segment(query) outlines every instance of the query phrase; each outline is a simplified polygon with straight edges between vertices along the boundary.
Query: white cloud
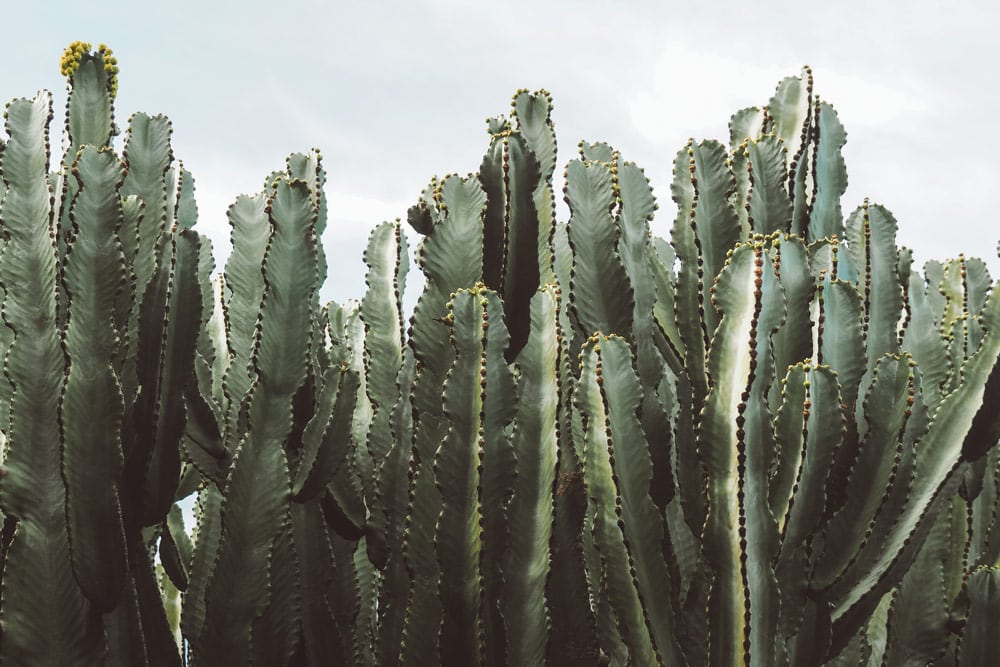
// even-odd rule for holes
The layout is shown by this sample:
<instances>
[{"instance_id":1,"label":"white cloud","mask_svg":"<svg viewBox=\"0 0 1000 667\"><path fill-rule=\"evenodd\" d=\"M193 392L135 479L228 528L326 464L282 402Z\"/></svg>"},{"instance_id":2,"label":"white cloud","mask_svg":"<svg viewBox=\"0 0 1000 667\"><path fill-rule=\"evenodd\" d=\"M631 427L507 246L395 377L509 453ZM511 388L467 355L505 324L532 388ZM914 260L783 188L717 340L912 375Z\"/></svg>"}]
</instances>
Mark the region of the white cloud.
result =
<instances>
[{"instance_id":1,"label":"white cloud","mask_svg":"<svg viewBox=\"0 0 1000 667\"><path fill-rule=\"evenodd\" d=\"M835 106L842 121L852 127L864 127L884 125L905 118L911 123L918 122L918 116L928 113L929 108L924 99L881 82L841 73L824 66L821 70L814 72L816 80L816 90L822 98L829 101Z\"/></svg>"},{"instance_id":2,"label":"white cloud","mask_svg":"<svg viewBox=\"0 0 1000 667\"><path fill-rule=\"evenodd\" d=\"M658 57L649 90L635 95L628 106L633 125L647 140L681 145L687 136L726 138L728 119L734 111L749 106L765 104L777 83L784 77L799 74L802 62L766 62L766 53L743 58L737 55L695 49L681 40L671 40ZM813 62L817 93L834 104L847 127L875 126L925 113L928 108L923 99L883 81L838 71L826 63Z\"/></svg>"},{"instance_id":3,"label":"white cloud","mask_svg":"<svg viewBox=\"0 0 1000 667\"><path fill-rule=\"evenodd\" d=\"M327 199L330 223L329 227L334 227L339 223L345 226L330 231L337 237L357 235L352 230L364 228L365 237L371 228L383 221L405 218L407 209L412 202L388 201L327 189Z\"/></svg>"}]
</instances>

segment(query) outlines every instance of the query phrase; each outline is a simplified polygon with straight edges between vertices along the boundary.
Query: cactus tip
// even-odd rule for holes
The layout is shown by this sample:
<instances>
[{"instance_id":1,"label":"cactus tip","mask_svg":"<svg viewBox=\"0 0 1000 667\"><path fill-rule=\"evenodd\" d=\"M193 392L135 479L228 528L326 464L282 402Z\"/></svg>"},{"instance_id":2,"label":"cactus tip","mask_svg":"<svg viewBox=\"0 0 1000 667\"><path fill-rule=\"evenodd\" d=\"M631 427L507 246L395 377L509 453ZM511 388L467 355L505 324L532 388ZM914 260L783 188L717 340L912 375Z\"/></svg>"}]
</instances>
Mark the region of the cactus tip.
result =
<instances>
[{"instance_id":1,"label":"cactus tip","mask_svg":"<svg viewBox=\"0 0 1000 667\"><path fill-rule=\"evenodd\" d=\"M72 77L78 68L85 55L89 53L92 47L89 42L73 41L65 50L60 61L60 72L67 77ZM117 76L120 70L117 64L117 58L113 56L113 52L106 44L100 43L96 53L100 55L104 70L107 72L109 89L112 97L116 97L118 84Z\"/></svg>"}]
</instances>

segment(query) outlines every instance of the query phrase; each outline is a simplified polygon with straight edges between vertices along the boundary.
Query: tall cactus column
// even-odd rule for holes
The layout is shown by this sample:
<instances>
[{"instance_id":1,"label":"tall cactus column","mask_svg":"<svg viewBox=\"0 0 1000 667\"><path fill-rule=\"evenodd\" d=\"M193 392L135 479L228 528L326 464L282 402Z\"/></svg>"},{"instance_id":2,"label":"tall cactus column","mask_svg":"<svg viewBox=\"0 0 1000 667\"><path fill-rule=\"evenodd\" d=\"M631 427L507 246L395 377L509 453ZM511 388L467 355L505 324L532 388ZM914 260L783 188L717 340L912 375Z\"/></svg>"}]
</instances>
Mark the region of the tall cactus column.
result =
<instances>
[{"instance_id":1,"label":"tall cactus column","mask_svg":"<svg viewBox=\"0 0 1000 667\"><path fill-rule=\"evenodd\" d=\"M62 475L59 406L65 363L58 327L56 304L57 251L52 231L48 174L48 126L52 104L48 93L40 93L34 100L17 99L8 106L6 128L9 135L0 164L6 189L1 211L7 239L0 260L0 283L4 287L3 319L14 335L5 359L4 373L13 390L6 433L4 474L0 479L0 503L5 517L1 620L5 630L0 638L0 660L6 664L40 664L87 665L99 663L104 652L100 616L77 585L71 566L66 524L65 491Z\"/></svg>"},{"instance_id":2,"label":"tall cactus column","mask_svg":"<svg viewBox=\"0 0 1000 667\"><path fill-rule=\"evenodd\" d=\"M284 526L288 525L291 482L284 446L293 425L293 397L305 381L308 363L313 299L317 283L315 223L316 211L307 185L303 181L278 181L268 207L273 231L264 258L264 291L261 307L262 326L251 357L254 377L245 402L250 428L238 446L224 491L221 541L212 578L208 586L206 623L198 653L204 664L248 664L252 650L267 639L252 635L254 620L263 612L272 593L269 583L272 548Z\"/></svg>"}]
</instances>

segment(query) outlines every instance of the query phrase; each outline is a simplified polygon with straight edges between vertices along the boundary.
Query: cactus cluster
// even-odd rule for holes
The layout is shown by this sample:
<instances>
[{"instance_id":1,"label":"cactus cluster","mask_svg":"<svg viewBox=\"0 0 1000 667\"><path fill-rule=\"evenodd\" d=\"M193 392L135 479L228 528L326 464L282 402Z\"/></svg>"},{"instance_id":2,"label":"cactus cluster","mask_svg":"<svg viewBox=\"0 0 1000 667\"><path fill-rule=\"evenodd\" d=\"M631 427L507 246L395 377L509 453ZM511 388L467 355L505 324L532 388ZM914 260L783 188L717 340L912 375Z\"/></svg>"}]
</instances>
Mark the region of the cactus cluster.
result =
<instances>
[{"instance_id":1,"label":"cactus cluster","mask_svg":"<svg viewBox=\"0 0 1000 667\"><path fill-rule=\"evenodd\" d=\"M319 240L328 220L320 152L294 153L254 196L241 195L228 211L234 247L222 273L215 276L210 243L196 232L193 178L173 156L167 119L138 113L129 120L123 154L114 151L117 66L109 50L74 42L61 62L69 81L64 156L50 166L51 98L47 92L8 103L0 163L0 312L2 472L0 479L0 663L16 665L728 665L987 664L997 650L1000 568L1000 299L983 261L963 257L914 269L889 210L868 200L844 218L844 130L831 106L814 95L811 71L783 80L765 107L741 110L731 119L729 142L690 142L676 154L671 192L678 209L666 241L652 233L657 205L644 171L607 144L583 142L563 173L569 221L556 220L556 143L548 92L516 91L509 114L488 121L489 145L478 174L434 178L407 213L425 283L409 319L402 306L410 253L400 221L375 226L364 254L368 288L361 301L321 304L318 294L328 269ZM178 501L195 496L197 525L187 528Z\"/></svg>"}]
</instances>

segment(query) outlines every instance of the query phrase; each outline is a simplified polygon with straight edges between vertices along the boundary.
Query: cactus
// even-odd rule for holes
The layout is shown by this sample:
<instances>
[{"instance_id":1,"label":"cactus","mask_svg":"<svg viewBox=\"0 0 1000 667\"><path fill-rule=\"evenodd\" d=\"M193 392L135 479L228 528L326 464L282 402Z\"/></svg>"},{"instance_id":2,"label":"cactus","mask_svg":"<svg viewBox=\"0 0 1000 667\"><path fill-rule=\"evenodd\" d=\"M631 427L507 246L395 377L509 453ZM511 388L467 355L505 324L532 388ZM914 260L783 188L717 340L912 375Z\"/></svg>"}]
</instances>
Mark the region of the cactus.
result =
<instances>
[{"instance_id":1,"label":"cactus","mask_svg":"<svg viewBox=\"0 0 1000 667\"><path fill-rule=\"evenodd\" d=\"M130 159L136 125L132 123L124 160L109 147L116 132L112 104L117 90L117 66L109 49L75 42L64 55L62 71L70 78L66 121L67 151L53 173L48 173L51 102L48 93L11 102L7 109L7 139L0 171L6 190L0 214L6 233L3 267L5 346L4 408L6 445L0 499L7 525L4 535L3 616L6 629L0 644L0 661L21 664L94 664L104 661L180 664L180 655L170 633L151 559L158 541L164 560L175 541L169 539L168 518L178 497L182 472L180 441L186 422L183 398L193 377L193 354L203 313L197 266L212 255L206 242L177 216L179 209L163 212L152 234L137 234L157 202L132 196L130 181L158 182L166 198L165 168L157 170Z\"/></svg>"},{"instance_id":2,"label":"cactus","mask_svg":"<svg viewBox=\"0 0 1000 667\"><path fill-rule=\"evenodd\" d=\"M328 269L319 240L328 220L320 152L293 153L256 195L242 195L229 210L234 251L215 279L210 246L197 232L193 178L173 156L167 118L137 113L130 120L121 157L112 148L118 67L108 47L73 43L61 62L69 83L64 154L49 173L50 97L46 92L8 104L0 164L1 426L3 437L0 550L0 661L13 664L299 665L552 664L733 665L980 664L995 652L988 625L997 608L1000 399L1000 299L983 261L962 257L913 270L911 253L896 246L897 223L886 207L867 201L843 218L845 132L832 106L814 95L811 70L782 81L766 106L736 112L728 143L692 140L675 156L671 194L679 209L667 241L653 235L657 203L644 172L608 144L583 142L564 172L569 221L556 222L553 183L557 151L548 92L516 91L509 115L488 120L489 143L479 174L434 179L407 214L425 283L407 328L402 303L409 245L399 220L374 227L365 254L368 288L361 302L319 304L318 293ZM177 501L197 492L197 523L189 536Z\"/></svg>"}]
</instances>

